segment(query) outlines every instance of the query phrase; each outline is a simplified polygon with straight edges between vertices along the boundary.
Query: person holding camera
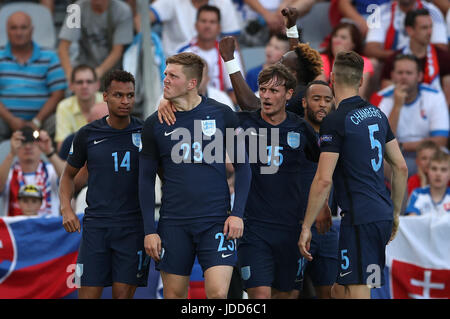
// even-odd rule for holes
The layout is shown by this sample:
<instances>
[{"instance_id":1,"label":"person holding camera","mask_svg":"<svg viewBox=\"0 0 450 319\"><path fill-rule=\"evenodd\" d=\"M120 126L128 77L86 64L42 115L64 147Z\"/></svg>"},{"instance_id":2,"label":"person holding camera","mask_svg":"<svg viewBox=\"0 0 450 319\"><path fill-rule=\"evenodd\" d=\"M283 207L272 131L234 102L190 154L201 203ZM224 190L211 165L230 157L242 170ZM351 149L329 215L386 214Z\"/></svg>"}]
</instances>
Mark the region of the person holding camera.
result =
<instances>
[{"instance_id":1,"label":"person holding camera","mask_svg":"<svg viewBox=\"0 0 450 319\"><path fill-rule=\"evenodd\" d=\"M19 130L15 131L11 138L11 144L10 151L0 166L0 195L3 199L2 203L4 207L0 207L0 215L13 216L23 215L19 205L19 191L22 186L32 184L38 186L42 191L43 197L42 204L37 215L60 216L60 208L58 192L58 180L63 170L64 164L55 151L50 138L47 132L43 130L39 131L33 130L30 126L26 126ZM49 162L44 162L41 158L42 153L48 158Z\"/></svg>"}]
</instances>

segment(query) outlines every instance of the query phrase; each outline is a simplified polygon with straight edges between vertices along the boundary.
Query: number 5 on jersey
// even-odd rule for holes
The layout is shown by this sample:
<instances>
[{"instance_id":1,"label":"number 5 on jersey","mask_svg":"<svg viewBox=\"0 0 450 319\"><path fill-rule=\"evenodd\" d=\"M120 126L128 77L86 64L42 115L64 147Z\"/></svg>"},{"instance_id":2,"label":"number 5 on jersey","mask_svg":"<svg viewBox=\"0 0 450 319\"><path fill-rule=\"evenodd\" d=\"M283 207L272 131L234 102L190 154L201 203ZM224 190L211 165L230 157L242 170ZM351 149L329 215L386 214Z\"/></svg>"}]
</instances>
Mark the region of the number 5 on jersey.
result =
<instances>
[{"instance_id":1,"label":"number 5 on jersey","mask_svg":"<svg viewBox=\"0 0 450 319\"><path fill-rule=\"evenodd\" d=\"M371 164L374 171L377 172L380 168L382 163L383 157L382 150L382 146L379 140L378 140L374 137L374 133L380 130L378 124L368 125L369 135L372 150L373 149L378 149L378 161L374 158L371 159Z\"/></svg>"},{"instance_id":2,"label":"number 5 on jersey","mask_svg":"<svg viewBox=\"0 0 450 319\"><path fill-rule=\"evenodd\" d=\"M128 150L123 157L120 166L121 168L125 168L127 170L125 171L130 171L130 153ZM119 166L118 164L119 158L118 152L111 153L114 160L114 168L115 172L118 172L119 170Z\"/></svg>"}]
</instances>

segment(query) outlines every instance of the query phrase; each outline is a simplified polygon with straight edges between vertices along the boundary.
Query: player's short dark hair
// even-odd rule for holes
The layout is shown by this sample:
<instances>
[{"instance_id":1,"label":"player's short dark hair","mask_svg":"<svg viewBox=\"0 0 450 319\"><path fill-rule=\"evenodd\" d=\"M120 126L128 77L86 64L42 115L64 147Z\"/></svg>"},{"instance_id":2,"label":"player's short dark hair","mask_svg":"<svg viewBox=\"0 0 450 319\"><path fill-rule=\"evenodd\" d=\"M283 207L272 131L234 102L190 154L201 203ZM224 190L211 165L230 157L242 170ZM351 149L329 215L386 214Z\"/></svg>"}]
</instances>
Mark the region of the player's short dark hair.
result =
<instances>
[{"instance_id":1,"label":"player's short dark hair","mask_svg":"<svg viewBox=\"0 0 450 319\"><path fill-rule=\"evenodd\" d=\"M397 54L394 59L393 65L393 69L395 69L396 62L402 60L409 60L415 62L417 67L417 71L420 72L422 71L422 64L421 62L415 55L411 54Z\"/></svg>"},{"instance_id":2,"label":"player's short dark hair","mask_svg":"<svg viewBox=\"0 0 450 319\"><path fill-rule=\"evenodd\" d=\"M197 89L201 82L203 74L204 62L202 58L195 54L190 52L183 52L172 56L166 59L166 65L171 64L178 64L183 66L183 72L189 80L195 78L197 81Z\"/></svg>"},{"instance_id":3,"label":"player's short dark hair","mask_svg":"<svg viewBox=\"0 0 450 319\"><path fill-rule=\"evenodd\" d=\"M286 90L295 89L296 84L296 80L292 73L288 70L289 69L280 63L265 68L259 73L258 78L258 85L264 84L276 79L276 84L285 86Z\"/></svg>"},{"instance_id":4,"label":"player's short dark hair","mask_svg":"<svg viewBox=\"0 0 450 319\"><path fill-rule=\"evenodd\" d=\"M89 65L85 64L79 64L73 68L71 75L71 82L74 82L75 80L76 73L80 71L89 70L92 72L94 79L94 81L97 81L97 75L94 68Z\"/></svg>"},{"instance_id":5,"label":"player's short dark hair","mask_svg":"<svg viewBox=\"0 0 450 319\"><path fill-rule=\"evenodd\" d=\"M221 20L221 13L219 8L218 7L206 4L198 8L196 17L196 21L198 21L200 15L203 11L210 12L216 12L218 19L219 24Z\"/></svg>"},{"instance_id":6,"label":"player's short dark hair","mask_svg":"<svg viewBox=\"0 0 450 319\"><path fill-rule=\"evenodd\" d=\"M349 86L355 86L359 85L363 75L364 61L362 57L357 53L353 51L341 51L336 55L333 67L333 73L335 77L335 82L343 84Z\"/></svg>"},{"instance_id":7,"label":"player's short dark hair","mask_svg":"<svg viewBox=\"0 0 450 319\"><path fill-rule=\"evenodd\" d=\"M430 12L425 8L419 8L421 9L417 9L409 11L406 15L404 23L405 27L414 27L416 19L419 16L430 16Z\"/></svg>"},{"instance_id":8,"label":"player's short dark hair","mask_svg":"<svg viewBox=\"0 0 450 319\"><path fill-rule=\"evenodd\" d=\"M434 141L430 140L424 140L417 146L416 150L416 154L419 154L422 150L429 149L433 149L431 150L438 151L439 149L439 147Z\"/></svg>"},{"instance_id":9,"label":"player's short dark hair","mask_svg":"<svg viewBox=\"0 0 450 319\"><path fill-rule=\"evenodd\" d=\"M331 90L331 89L328 83L324 81L320 80L315 80L310 82L306 85L304 96L307 97L308 95L309 90L312 85L323 85L327 87Z\"/></svg>"},{"instance_id":10,"label":"player's short dark hair","mask_svg":"<svg viewBox=\"0 0 450 319\"><path fill-rule=\"evenodd\" d=\"M112 81L123 82L123 83L132 82L134 87L135 85L135 80L134 76L130 73L126 71L122 70L113 70L106 75L104 79L104 92L108 91L109 88L112 82Z\"/></svg>"}]
</instances>

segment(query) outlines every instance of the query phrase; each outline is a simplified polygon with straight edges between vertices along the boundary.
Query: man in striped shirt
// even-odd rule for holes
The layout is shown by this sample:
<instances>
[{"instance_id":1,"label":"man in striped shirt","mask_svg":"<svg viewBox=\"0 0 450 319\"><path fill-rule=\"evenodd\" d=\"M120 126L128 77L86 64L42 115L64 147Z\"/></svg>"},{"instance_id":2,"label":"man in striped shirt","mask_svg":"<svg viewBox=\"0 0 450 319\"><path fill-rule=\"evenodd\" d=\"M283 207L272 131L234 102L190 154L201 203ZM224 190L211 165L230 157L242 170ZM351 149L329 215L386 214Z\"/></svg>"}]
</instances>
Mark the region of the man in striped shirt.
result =
<instances>
[{"instance_id":1,"label":"man in striped shirt","mask_svg":"<svg viewBox=\"0 0 450 319\"><path fill-rule=\"evenodd\" d=\"M54 114L57 104L64 96L64 91L67 87L66 79L57 54L52 51L41 48L32 40L33 27L29 16L23 12L16 12L8 17L7 26L8 43L5 48L0 50L0 141L9 138L11 133L27 125L37 129L42 127L54 136Z\"/></svg>"}]
</instances>

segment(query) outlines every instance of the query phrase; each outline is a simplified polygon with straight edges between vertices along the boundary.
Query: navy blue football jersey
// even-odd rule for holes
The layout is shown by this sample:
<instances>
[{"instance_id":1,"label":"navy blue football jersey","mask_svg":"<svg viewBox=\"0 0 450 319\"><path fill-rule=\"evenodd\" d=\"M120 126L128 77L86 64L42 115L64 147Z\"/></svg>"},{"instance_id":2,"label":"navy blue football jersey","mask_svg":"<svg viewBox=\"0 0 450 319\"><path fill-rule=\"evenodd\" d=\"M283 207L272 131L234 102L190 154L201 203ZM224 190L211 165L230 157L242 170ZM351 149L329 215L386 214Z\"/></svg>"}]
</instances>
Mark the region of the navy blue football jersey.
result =
<instances>
[{"instance_id":1,"label":"navy blue football jersey","mask_svg":"<svg viewBox=\"0 0 450 319\"><path fill-rule=\"evenodd\" d=\"M241 127L245 130L246 145L252 172L251 188L247 200L245 215L246 220L271 226L298 229L300 222L303 218L305 205L302 193L306 191L302 183L302 160L307 153L309 159L317 161L319 150L315 133L311 126L296 114L288 112L286 120L276 126L271 125L261 118L261 110L251 112L238 112ZM263 173L263 169L270 165L275 165L278 170L273 173ZM273 138L273 134L278 134L278 139ZM257 149L258 156L254 156ZM265 158L259 154L266 154ZM252 133L251 128L256 129Z\"/></svg>"},{"instance_id":2,"label":"navy blue football jersey","mask_svg":"<svg viewBox=\"0 0 450 319\"><path fill-rule=\"evenodd\" d=\"M67 161L72 167L81 168L87 163L88 174L88 187L86 200L88 205L85 211L84 222L105 227L118 225L122 226L142 224L138 194L139 153L141 146L141 140L142 120L132 117L128 127L122 130L114 129L107 124L106 116L86 125L79 130L75 136Z\"/></svg>"},{"instance_id":3,"label":"navy blue football jersey","mask_svg":"<svg viewBox=\"0 0 450 319\"><path fill-rule=\"evenodd\" d=\"M342 223L355 225L384 220L393 220L393 204L384 182L384 175L383 158L385 151L385 144L394 139L388 120L383 112L358 96L355 96L341 101L337 110L329 114L324 120L320 129L320 146L321 152L334 152L340 154L333 177L333 182L338 203L344 214Z\"/></svg>"},{"instance_id":4,"label":"navy blue football jersey","mask_svg":"<svg viewBox=\"0 0 450 319\"><path fill-rule=\"evenodd\" d=\"M159 123L156 113L152 114L144 123L141 156L150 158L158 163L159 169L162 173L162 205L160 211L160 220L174 225L210 221L224 222L227 217L230 206L230 197L225 165L226 141L226 128L230 129L233 133L238 126L238 119L232 110L227 106L209 98L203 97L201 103L192 110L176 113L177 119L175 124L170 126ZM145 225L146 229L152 229L152 225ZM150 219L144 223L151 223Z\"/></svg>"}]
</instances>

